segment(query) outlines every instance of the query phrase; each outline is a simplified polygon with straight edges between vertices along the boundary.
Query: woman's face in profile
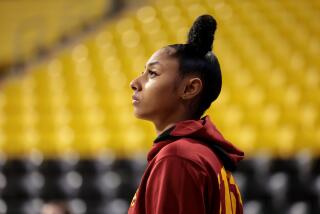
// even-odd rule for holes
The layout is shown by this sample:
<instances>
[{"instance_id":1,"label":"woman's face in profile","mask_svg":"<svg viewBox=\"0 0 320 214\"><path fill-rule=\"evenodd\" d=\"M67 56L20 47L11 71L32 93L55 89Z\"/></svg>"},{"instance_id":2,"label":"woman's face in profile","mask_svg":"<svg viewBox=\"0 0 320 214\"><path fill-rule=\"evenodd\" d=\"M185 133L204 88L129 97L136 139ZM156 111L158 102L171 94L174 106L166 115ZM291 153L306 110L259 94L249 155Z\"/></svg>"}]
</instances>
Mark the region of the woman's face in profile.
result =
<instances>
[{"instance_id":1,"label":"woman's face in profile","mask_svg":"<svg viewBox=\"0 0 320 214\"><path fill-rule=\"evenodd\" d=\"M133 99L134 113L136 117L153 121L162 120L175 112L179 103L178 86L179 75L178 71L179 67L178 60L169 55L169 51L173 51L173 49L168 48L163 48L155 52L146 63L145 69L140 76L139 76L129 84L134 92Z\"/></svg>"}]
</instances>

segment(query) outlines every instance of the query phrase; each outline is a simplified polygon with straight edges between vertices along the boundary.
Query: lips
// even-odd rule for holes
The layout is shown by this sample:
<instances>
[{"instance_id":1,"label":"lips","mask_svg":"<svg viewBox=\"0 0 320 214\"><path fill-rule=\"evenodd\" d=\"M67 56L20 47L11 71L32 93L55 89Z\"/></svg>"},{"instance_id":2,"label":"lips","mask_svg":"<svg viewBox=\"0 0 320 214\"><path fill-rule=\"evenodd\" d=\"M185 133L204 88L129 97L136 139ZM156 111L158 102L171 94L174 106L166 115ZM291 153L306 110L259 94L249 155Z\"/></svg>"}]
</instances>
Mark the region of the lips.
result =
<instances>
[{"instance_id":1,"label":"lips","mask_svg":"<svg viewBox=\"0 0 320 214\"><path fill-rule=\"evenodd\" d=\"M132 101L134 104L139 102L139 98L135 93L132 97Z\"/></svg>"},{"instance_id":2,"label":"lips","mask_svg":"<svg viewBox=\"0 0 320 214\"><path fill-rule=\"evenodd\" d=\"M137 95L133 95L132 98L133 100L137 100L138 102L139 99Z\"/></svg>"}]
</instances>

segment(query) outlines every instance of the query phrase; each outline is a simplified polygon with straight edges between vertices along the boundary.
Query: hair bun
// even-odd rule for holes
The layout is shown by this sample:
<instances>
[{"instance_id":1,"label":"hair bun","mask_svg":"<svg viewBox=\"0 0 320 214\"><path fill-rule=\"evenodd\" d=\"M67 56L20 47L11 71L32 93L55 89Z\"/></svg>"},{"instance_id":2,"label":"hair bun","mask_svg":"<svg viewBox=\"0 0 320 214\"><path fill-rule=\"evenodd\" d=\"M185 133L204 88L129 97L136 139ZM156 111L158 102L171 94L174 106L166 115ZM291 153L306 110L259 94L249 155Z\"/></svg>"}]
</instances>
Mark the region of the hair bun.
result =
<instances>
[{"instance_id":1,"label":"hair bun","mask_svg":"<svg viewBox=\"0 0 320 214\"><path fill-rule=\"evenodd\" d=\"M189 32L188 37L187 44L191 45L196 52L197 55L202 56L206 55L209 51L212 51L212 46L214 38L214 34L216 29L216 24L217 26L216 20L210 15L200 15L194 22Z\"/></svg>"}]
</instances>

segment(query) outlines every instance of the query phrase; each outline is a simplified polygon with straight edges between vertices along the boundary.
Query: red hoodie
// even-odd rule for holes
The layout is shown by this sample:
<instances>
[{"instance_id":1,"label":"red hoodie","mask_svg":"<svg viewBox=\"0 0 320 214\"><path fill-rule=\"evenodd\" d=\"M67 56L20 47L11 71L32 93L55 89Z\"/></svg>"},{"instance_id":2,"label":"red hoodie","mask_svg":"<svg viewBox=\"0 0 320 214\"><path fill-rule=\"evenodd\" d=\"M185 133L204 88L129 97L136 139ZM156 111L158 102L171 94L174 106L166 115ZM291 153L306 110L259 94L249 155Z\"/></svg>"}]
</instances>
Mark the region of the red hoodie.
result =
<instances>
[{"instance_id":1,"label":"red hoodie","mask_svg":"<svg viewBox=\"0 0 320 214\"><path fill-rule=\"evenodd\" d=\"M199 120L187 120L176 123L175 126L167 130L156 139L152 148L148 154L148 164L141 181L140 185L133 198L129 209L128 214L242 214L243 210L241 196L238 188L230 171L234 170L238 162L243 159L244 153L236 148L226 140L223 137L210 120L209 115Z\"/></svg>"}]
</instances>

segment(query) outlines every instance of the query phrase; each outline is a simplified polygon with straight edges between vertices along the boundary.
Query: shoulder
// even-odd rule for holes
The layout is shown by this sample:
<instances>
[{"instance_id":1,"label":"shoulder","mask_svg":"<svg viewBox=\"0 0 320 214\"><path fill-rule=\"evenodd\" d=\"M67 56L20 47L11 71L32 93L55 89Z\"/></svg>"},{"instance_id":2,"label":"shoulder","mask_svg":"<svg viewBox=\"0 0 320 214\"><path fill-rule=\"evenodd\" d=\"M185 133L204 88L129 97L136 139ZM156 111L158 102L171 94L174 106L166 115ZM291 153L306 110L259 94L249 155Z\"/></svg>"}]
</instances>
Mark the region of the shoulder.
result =
<instances>
[{"instance_id":1,"label":"shoulder","mask_svg":"<svg viewBox=\"0 0 320 214\"><path fill-rule=\"evenodd\" d=\"M210 166L216 169L218 169L220 165L220 161L216 155L208 146L201 142L200 141L188 138L182 138L167 145L163 148L161 150L158 154L157 157L157 161L158 161L172 157L183 159L200 167L204 169Z\"/></svg>"},{"instance_id":2,"label":"shoulder","mask_svg":"<svg viewBox=\"0 0 320 214\"><path fill-rule=\"evenodd\" d=\"M208 147L202 143L196 140L188 138L182 138L180 139L170 143L163 148L161 150L158 155L159 159L160 158L167 156L175 156L183 158L191 159L195 157L198 153L203 152L211 152L209 147Z\"/></svg>"}]
</instances>

